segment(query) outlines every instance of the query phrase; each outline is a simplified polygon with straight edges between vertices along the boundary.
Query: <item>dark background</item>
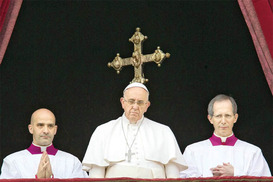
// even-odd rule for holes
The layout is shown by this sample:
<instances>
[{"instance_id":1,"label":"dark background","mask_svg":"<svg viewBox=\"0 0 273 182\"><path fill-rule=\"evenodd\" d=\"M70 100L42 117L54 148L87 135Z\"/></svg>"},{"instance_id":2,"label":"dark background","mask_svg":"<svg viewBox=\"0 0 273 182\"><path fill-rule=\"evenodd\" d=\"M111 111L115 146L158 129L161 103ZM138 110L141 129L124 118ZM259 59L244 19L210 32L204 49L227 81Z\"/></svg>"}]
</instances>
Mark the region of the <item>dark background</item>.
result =
<instances>
[{"instance_id":1,"label":"dark background","mask_svg":"<svg viewBox=\"0 0 273 182\"><path fill-rule=\"evenodd\" d=\"M44 107L53 111L57 117L58 131L53 144L58 148L73 154L82 160L91 135L97 126L110 120L118 117L124 113L118 100L122 95L122 91L133 78L133 66L125 67L118 76L113 68L107 68L107 63L112 61L118 52L123 58L132 56L133 44L127 40L135 33L136 27L140 27L142 33L148 37L143 46L143 54L153 53L158 45L165 52L169 52L172 56L163 62L160 68L154 63L147 63L144 70L145 76L150 81L146 84L150 92L151 105L145 116L156 121L170 126L176 136L182 152L191 143L210 138L214 129L207 119L207 106L210 100L216 95L222 93L233 96L237 102L239 109L239 118L234 128L235 135L239 138L260 147L272 171L272 127L273 117L272 96L259 61L250 35L237 1L98 1L34 1L24 0L7 50L3 61L0 67L1 73L1 141L0 160L10 153L27 148L33 140L27 128L32 112L39 108Z\"/></svg>"}]
</instances>

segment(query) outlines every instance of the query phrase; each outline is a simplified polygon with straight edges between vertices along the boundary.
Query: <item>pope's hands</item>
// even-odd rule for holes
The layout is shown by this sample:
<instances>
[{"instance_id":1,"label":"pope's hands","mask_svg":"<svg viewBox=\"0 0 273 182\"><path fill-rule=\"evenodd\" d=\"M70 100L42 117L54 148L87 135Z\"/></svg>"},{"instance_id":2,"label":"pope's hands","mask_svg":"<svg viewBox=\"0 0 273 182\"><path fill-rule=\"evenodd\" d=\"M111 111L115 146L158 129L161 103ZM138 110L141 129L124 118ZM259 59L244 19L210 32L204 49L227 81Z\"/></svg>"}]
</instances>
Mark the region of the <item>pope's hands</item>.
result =
<instances>
[{"instance_id":1,"label":"pope's hands","mask_svg":"<svg viewBox=\"0 0 273 182\"><path fill-rule=\"evenodd\" d=\"M37 174L37 178L51 178L52 174L53 175L51 166L50 161L48 155L46 151L44 151L41 157L40 164L39 162L38 170L36 176Z\"/></svg>"},{"instance_id":2,"label":"pope's hands","mask_svg":"<svg viewBox=\"0 0 273 182\"><path fill-rule=\"evenodd\" d=\"M209 169L212 171L213 175L213 176L217 176L221 177L226 176L234 176L234 167L229 163L223 163L223 165L218 165L217 167Z\"/></svg>"}]
</instances>

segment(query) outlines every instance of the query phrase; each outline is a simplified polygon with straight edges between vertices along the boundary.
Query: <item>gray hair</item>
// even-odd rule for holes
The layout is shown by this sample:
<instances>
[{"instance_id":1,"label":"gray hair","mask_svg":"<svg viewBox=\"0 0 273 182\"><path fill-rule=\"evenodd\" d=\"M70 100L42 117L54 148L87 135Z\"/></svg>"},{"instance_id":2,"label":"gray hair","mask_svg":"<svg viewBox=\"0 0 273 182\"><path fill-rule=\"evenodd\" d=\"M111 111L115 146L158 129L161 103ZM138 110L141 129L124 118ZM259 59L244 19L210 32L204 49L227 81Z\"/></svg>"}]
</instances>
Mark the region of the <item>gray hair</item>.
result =
<instances>
[{"instance_id":1,"label":"gray hair","mask_svg":"<svg viewBox=\"0 0 273 182\"><path fill-rule=\"evenodd\" d=\"M230 101L232 105L233 113L234 115L237 114L237 105L234 99L235 98L230 97L232 96L223 95L225 94L220 94L216 96L209 102L209 103L207 111L208 111L208 115L213 116L214 112L213 111L213 106L215 102L220 101L228 100Z\"/></svg>"}]
</instances>

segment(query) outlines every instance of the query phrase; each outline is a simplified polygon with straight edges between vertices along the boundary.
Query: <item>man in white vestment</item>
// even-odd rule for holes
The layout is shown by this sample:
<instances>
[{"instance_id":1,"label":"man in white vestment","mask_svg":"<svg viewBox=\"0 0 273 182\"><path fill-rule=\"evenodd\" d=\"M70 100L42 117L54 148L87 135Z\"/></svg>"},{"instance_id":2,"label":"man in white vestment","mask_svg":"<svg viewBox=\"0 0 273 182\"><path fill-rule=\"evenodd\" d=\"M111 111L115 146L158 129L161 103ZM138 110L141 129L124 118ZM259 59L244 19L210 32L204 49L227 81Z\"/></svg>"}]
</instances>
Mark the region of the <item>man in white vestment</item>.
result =
<instances>
[{"instance_id":1,"label":"man in white vestment","mask_svg":"<svg viewBox=\"0 0 273 182\"><path fill-rule=\"evenodd\" d=\"M57 131L57 126L55 123L55 117L53 113L47 109L42 108L37 110L32 114L30 123L28 126L29 131L33 136L33 141L29 148L24 150L13 153L4 158L0 178L4 179L17 178L84 178L89 176L87 174L84 170L83 172L81 163L78 158L66 152L57 149L53 146L52 142L55 135Z\"/></svg>"},{"instance_id":2,"label":"man in white vestment","mask_svg":"<svg viewBox=\"0 0 273 182\"><path fill-rule=\"evenodd\" d=\"M89 178L115 178L120 177L143 178L179 178L179 171L185 170L187 166L184 160L175 137L171 130L168 126L161 124L144 117L144 114L150 105L149 98L149 92L145 85L135 82L130 84L124 89L123 96L120 100L124 113L122 116L117 119L98 126L91 137L86 153L83 160L83 169L89 172Z\"/></svg>"},{"instance_id":3,"label":"man in white vestment","mask_svg":"<svg viewBox=\"0 0 273 182\"><path fill-rule=\"evenodd\" d=\"M237 139L234 134L232 129L238 118L237 109L237 105L235 101L232 97L221 94L213 98L208 105L208 114L207 118L214 127L214 133L209 139L192 144L186 147L183 155L189 167L188 169L180 172L180 177L184 178L187 177L192 177L235 176L271 176L270 170L260 148L244 141Z\"/></svg>"}]
</instances>

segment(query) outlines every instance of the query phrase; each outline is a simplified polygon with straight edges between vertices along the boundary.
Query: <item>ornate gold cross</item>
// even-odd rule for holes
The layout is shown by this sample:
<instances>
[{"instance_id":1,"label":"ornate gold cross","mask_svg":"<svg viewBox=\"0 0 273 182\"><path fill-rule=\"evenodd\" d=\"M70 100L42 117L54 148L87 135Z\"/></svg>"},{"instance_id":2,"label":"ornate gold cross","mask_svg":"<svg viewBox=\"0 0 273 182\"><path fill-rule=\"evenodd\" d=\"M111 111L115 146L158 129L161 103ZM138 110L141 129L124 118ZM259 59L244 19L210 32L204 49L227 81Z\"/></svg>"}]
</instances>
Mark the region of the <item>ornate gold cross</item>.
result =
<instances>
[{"instance_id":1,"label":"ornate gold cross","mask_svg":"<svg viewBox=\"0 0 273 182\"><path fill-rule=\"evenodd\" d=\"M142 44L148 37L143 35L140 31L140 28L136 28L136 33L135 31L134 35L128 40L134 44L134 51L131 58L121 58L119 53L117 53L117 55L114 59L113 61L108 63L108 67L113 67L117 72L119 74L123 66L132 65L134 66L134 78L131 83L134 82L139 82L145 84L143 83L149 82L147 81L149 80L144 78L143 68L143 64L147 62L151 62L153 61L160 67L163 60L170 57L170 54L168 53L165 54L164 52L160 50L160 47L157 47L157 48L153 54L149 54L145 55L142 54Z\"/></svg>"}]
</instances>

